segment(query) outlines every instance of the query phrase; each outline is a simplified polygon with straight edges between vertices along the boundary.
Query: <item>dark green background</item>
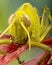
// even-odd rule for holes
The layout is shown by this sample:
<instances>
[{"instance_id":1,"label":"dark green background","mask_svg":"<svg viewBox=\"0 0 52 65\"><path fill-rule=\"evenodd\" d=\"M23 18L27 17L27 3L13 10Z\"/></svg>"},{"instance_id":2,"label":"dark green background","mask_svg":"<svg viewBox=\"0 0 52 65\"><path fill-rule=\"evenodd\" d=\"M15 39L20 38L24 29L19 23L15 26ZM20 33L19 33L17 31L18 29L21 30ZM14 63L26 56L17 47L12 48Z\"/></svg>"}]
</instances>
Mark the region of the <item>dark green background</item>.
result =
<instances>
[{"instance_id":1,"label":"dark green background","mask_svg":"<svg viewBox=\"0 0 52 65\"><path fill-rule=\"evenodd\" d=\"M50 7L50 8L52 12L52 0L0 0L0 32L2 32L8 25L8 20L9 16L17 10L19 6L26 2L28 2L32 4L34 6L38 8L40 15L42 14L42 7L46 5L46 6ZM36 49L32 49L29 53L28 50L26 51L20 56L21 60L27 60L25 61L29 60L29 59L34 57L35 56L36 56L41 52L43 51L37 48L34 48ZM7 65L18 65L17 60L12 61L10 64Z\"/></svg>"}]
</instances>

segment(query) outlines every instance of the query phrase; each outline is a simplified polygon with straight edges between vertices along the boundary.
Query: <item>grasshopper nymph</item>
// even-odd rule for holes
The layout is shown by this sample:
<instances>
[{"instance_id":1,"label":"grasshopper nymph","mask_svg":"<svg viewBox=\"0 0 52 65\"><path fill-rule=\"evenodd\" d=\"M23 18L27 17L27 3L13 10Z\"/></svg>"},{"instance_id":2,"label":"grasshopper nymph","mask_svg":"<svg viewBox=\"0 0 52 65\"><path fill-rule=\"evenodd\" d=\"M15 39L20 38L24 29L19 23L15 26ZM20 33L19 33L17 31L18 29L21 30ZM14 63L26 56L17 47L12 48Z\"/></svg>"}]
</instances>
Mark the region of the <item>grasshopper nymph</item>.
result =
<instances>
[{"instance_id":1,"label":"grasshopper nymph","mask_svg":"<svg viewBox=\"0 0 52 65\"><path fill-rule=\"evenodd\" d=\"M29 49L31 49L31 46L35 46L40 48L44 50L48 53L47 56L49 54L51 50L49 46L48 48L48 46L41 43L41 41L45 38L47 34L50 30L52 27L52 26L49 26L48 21L49 11L45 8L44 7L43 15L41 20L41 24L40 21L40 16L38 15L37 8L32 7L30 3L26 3L22 5L15 13L10 16L9 21L8 20L9 25L5 31L0 35L0 37L3 36L8 30L9 34L11 34L13 37L13 42L21 44L19 43L25 43L26 40L26 42L29 46ZM45 57L44 56L44 58L45 58Z\"/></svg>"}]
</instances>

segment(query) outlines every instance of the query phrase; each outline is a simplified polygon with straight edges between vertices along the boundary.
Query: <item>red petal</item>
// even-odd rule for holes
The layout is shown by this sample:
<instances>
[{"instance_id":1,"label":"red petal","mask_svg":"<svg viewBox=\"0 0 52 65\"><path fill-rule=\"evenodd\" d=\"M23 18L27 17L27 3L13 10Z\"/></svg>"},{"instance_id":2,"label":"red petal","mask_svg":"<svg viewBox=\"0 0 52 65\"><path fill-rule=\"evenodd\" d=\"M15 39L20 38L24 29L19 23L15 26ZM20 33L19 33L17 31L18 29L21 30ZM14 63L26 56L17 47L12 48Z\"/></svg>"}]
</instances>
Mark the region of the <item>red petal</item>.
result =
<instances>
[{"instance_id":1,"label":"red petal","mask_svg":"<svg viewBox=\"0 0 52 65\"><path fill-rule=\"evenodd\" d=\"M22 64L23 65L37 65L37 64L40 60L45 54L46 53L41 53L40 55L33 59L29 61ZM49 54L47 58L40 64L43 65L52 65L52 63L48 64L47 63L51 57L51 54Z\"/></svg>"},{"instance_id":2,"label":"red petal","mask_svg":"<svg viewBox=\"0 0 52 65\"><path fill-rule=\"evenodd\" d=\"M51 63L47 65L52 65L52 63Z\"/></svg>"},{"instance_id":3,"label":"red petal","mask_svg":"<svg viewBox=\"0 0 52 65\"><path fill-rule=\"evenodd\" d=\"M6 52L7 53L11 53L6 55L0 56L0 65L5 65L12 60L17 57L26 49L27 49L27 45L24 45L20 46L15 44L12 44L8 45L0 45L0 50ZM46 54L44 53L41 54L37 57L27 62L22 64L23 65L37 65L38 61ZM52 46L52 38L48 39L47 39L43 41L43 43L50 46L51 48ZM49 60L51 56L50 54L41 64L42 65L52 65L52 63L48 64L47 63ZM8 35L4 35L4 36L0 38L3 39L10 38L12 36ZM20 49L20 47L21 47L21 48ZM51 53L52 55L52 52Z\"/></svg>"},{"instance_id":4,"label":"red petal","mask_svg":"<svg viewBox=\"0 0 52 65\"><path fill-rule=\"evenodd\" d=\"M52 38L48 38L50 39L43 40L42 43L43 43L50 46L51 48L52 46Z\"/></svg>"},{"instance_id":5,"label":"red petal","mask_svg":"<svg viewBox=\"0 0 52 65\"><path fill-rule=\"evenodd\" d=\"M37 65L37 64L41 58L45 55L45 53L41 53L40 55L33 59L27 62L22 64L23 65Z\"/></svg>"},{"instance_id":6,"label":"red petal","mask_svg":"<svg viewBox=\"0 0 52 65\"><path fill-rule=\"evenodd\" d=\"M3 55L0 59L0 65L5 65L11 61L15 58L17 58L23 51L27 49L27 45L23 45L22 47L15 51L9 54L5 55Z\"/></svg>"},{"instance_id":7,"label":"red petal","mask_svg":"<svg viewBox=\"0 0 52 65\"><path fill-rule=\"evenodd\" d=\"M18 49L19 47L19 45L15 44L3 44L5 45L0 45L0 51L7 52L5 53L10 53Z\"/></svg>"},{"instance_id":8,"label":"red petal","mask_svg":"<svg viewBox=\"0 0 52 65\"><path fill-rule=\"evenodd\" d=\"M1 37L0 38L1 39L6 39L10 38L10 40L12 36L7 34L6 36L6 34Z\"/></svg>"},{"instance_id":9,"label":"red petal","mask_svg":"<svg viewBox=\"0 0 52 65\"><path fill-rule=\"evenodd\" d=\"M42 65L49 65L47 63L51 57L51 54L49 54L46 58L41 64Z\"/></svg>"}]
</instances>

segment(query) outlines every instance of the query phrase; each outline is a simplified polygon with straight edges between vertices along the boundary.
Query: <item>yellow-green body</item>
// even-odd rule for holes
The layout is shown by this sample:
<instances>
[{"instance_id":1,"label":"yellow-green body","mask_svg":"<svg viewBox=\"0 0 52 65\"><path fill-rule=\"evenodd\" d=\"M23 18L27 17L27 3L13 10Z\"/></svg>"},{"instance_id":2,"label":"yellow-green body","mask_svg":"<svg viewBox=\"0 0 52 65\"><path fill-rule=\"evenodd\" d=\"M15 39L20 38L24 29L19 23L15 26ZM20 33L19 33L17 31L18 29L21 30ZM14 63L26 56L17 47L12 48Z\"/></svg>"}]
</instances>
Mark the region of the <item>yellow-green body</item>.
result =
<instances>
[{"instance_id":1,"label":"yellow-green body","mask_svg":"<svg viewBox=\"0 0 52 65\"><path fill-rule=\"evenodd\" d=\"M40 17L38 13L37 8L32 7L30 3L26 3L24 4L19 8L17 10L14 14L13 17L11 14L12 17L9 18L9 25L7 29L0 35L0 37L3 36L8 30L8 33L12 35L13 39L12 42L21 43L19 44L24 43L26 43L24 42L28 43L29 47L30 50L31 48L31 46L35 46L45 50L47 53L47 55L50 53L51 49L50 47L43 44L41 42L46 36L48 32L49 32L52 27L50 24L49 26L48 19L50 17L49 13L50 15L49 10L50 9L44 8L43 14L40 22ZM7 42L10 42L12 40L7 40ZM44 57L44 58L40 60L42 61L46 58ZM51 18L50 20L52 20ZM2 41L1 42L2 44ZM5 41L4 40L4 42L5 42Z\"/></svg>"},{"instance_id":2,"label":"yellow-green body","mask_svg":"<svg viewBox=\"0 0 52 65\"><path fill-rule=\"evenodd\" d=\"M18 43L25 43L25 41L28 43L30 49L31 46L32 45L32 40L33 42L38 42L38 43L41 43L41 41L46 37L47 34L50 30L52 28L52 26L49 26L48 19L49 18L49 9L48 8L44 8L43 15L42 15L42 18L40 22L40 17L38 13L37 8L34 7L32 7L32 5L30 3L25 3L25 4L23 4L23 5L17 9L17 11L14 13L14 16L11 17L9 18L9 27L0 35L0 38L3 34L5 34L8 30L9 34L11 34L13 36L13 41ZM43 45L42 47L44 47ZM39 46L40 47L41 45ZM12 19L10 20L10 19ZM45 22L45 21L47 21ZM27 38L29 38L27 39ZM30 23L30 24L29 23ZM29 24L29 25L28 24ZM35 43L34 43L35 44ZM37 44L36 44L37 45Z\"/></svg>"},{"instance_id":3,"label":"yellow-green body","mask_svg":"<svg viewBox=\"0 0 52 65\"><path fill-rule=\"evenodd\" d=\"M26 33L20 24L19 19L23 21L23 25L24 23L24 22L22 18L20 17L22 17L21 13L23 12L18 12L17 17L15 13L15 18L16 18L15 22L9 30L9 34L11 34L12 35L15 42L20 43L24 43L27 38L27 34ZM13 19L12 19L10 24L9 25L13 22ZM28 30L28 26L24 26L27 28ZM20 15L20 16L19 17L19 15Z\"/></svg>"},{"instance_id":4,"label":"yellow-green body","mask_svg":"<svg viewBox=\"0 0 52 65\"><path fill-rule=\"evenodd\" d=\"M33 34L30 36L36 38L33 40L37 41L36 40L38 41L40 34L40 23L39 16L37 10L37 8L34 8L30 5L32 4L27 3L23 4L16 12L17 17L18 15L18 10L19 12L22 11L22 15L23 14L28 16L30 21L30 25L28 29L28 31L29 31ZM39 33L38 34L38 32L39 32Z\"/></svg>"}]
</instances>

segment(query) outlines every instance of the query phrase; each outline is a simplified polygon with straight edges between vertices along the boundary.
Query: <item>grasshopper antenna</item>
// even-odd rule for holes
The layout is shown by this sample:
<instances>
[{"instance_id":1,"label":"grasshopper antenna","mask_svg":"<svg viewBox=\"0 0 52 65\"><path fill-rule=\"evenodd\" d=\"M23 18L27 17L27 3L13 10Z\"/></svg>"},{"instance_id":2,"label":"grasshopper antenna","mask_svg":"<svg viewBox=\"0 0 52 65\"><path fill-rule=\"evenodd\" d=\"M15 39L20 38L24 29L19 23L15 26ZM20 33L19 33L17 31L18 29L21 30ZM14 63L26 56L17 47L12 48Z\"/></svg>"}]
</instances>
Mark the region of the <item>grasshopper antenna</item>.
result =
<instances>
[{"instance_id":1,"label":"grasshopper antenna","mask_svg":"<svg viewBox=\"0 0 52 65\"><path fill-rule=\"evenodd\" d=\"M16 18L15 19L15 14L12 14L9 18L8 22L10 25L6 28L0 36L1 37L10 29L15 22ZM12 23L10 22L13 21ZM10 23L11 23L12 24L10 24Z\"/></svg>"}]
</instances>

